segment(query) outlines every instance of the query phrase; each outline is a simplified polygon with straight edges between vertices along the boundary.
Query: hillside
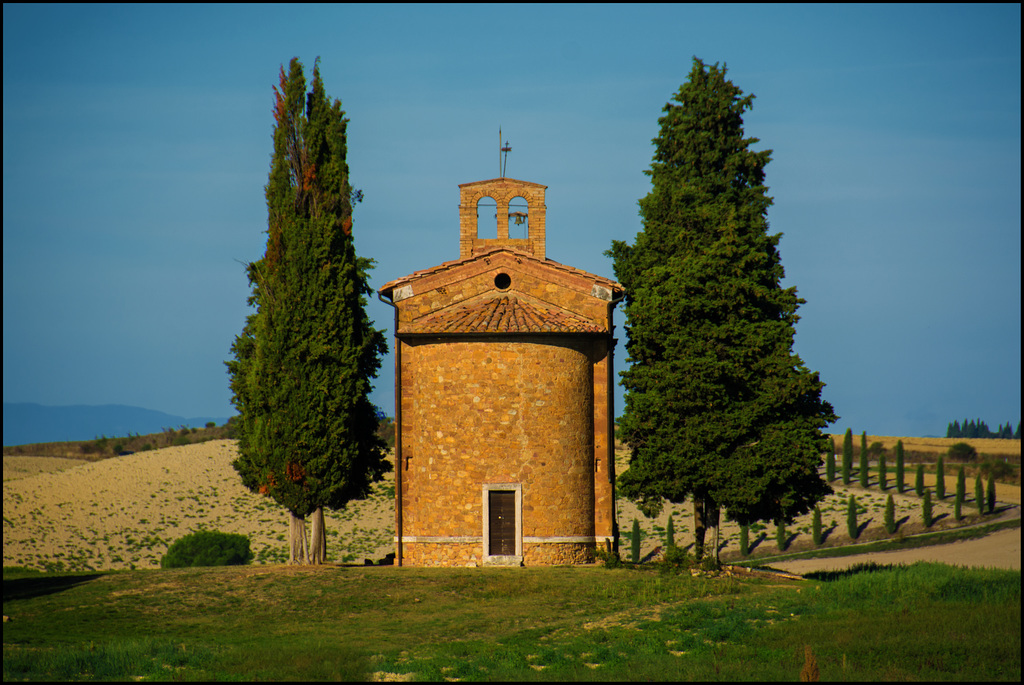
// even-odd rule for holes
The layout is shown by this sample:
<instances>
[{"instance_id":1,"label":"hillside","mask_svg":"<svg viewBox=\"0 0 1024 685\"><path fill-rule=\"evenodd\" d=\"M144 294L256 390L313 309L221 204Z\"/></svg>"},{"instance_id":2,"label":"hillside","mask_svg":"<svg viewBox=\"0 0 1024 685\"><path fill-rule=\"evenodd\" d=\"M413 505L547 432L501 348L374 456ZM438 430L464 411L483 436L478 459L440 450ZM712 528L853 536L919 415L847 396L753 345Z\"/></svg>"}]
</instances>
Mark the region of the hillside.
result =
<instances>
[{"instance_id":1,"label":"hillside","mask_svg":"<svg viewBox=\"0 0 1024 685\"><path fill-rule=\"evenodd\" d=\"M44 569L105 569L157 567L169 543L194 530L208 529L249 535L258 562L279 562L287 559L287 513L273 501L244 489L230 464L236 455L236 443L230 439L164 448L96 461L20 455L4 456L4 564ZM366 501L352 503L345 512L327 512L328 556L330 561L362 563L363 559L380 560L393 551L393 475L389 474ZM846 497L854 491L864 512L861 519L867 538L879 531L886 496L873 489L866 491L836 487L837 492L822 503L823 521L834 545L848 540L845 533ZM619 530L629 534L634 517L642 524L642 556L648 556L663 544L668 515L673 513L678 545L692 544L690 506L667 507L659 519L646 520L629 501L618 500ZM901 531L908 534L919 528L920 501L912 495L896 495L898 518L906 519ZM754 526L750 537L755 553L775 550L775 532L773 526ZM722 529L723 559L736 558L739 529L725 522ZM811 533L809 515L788 528L793 548L807 544ZM939 527L951 525L952 499L934 505ZM999 485L999 501L1019 502L1019 487ZM624 556L628 556L630 543L624 534L621 544ZM947 475L947 491L953 492L956 480ZM626 468L624 451L619 452L619 470Z\"/></svg>"}]
</instances>

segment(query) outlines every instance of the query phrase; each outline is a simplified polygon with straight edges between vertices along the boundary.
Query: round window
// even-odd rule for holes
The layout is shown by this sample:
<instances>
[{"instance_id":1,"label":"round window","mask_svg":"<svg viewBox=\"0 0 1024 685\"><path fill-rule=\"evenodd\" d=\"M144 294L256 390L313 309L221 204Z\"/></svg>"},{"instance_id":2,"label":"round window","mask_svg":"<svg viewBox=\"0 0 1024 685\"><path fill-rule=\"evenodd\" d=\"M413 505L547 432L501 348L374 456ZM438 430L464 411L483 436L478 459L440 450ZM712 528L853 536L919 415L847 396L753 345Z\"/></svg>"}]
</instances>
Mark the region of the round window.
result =
<instances>
[{"instance_id":1,"label":"round window","mask_svg":"<svg viewBox=\"0 0 1024 685\"><path fill-rule=\"evenodd\" d=\"M505 273L500 273L495 276L494 280L494 284L497 289L501 290L505 290L509 288L511 284L511 279L509 275Z\"/></svg>"}]
</instances>

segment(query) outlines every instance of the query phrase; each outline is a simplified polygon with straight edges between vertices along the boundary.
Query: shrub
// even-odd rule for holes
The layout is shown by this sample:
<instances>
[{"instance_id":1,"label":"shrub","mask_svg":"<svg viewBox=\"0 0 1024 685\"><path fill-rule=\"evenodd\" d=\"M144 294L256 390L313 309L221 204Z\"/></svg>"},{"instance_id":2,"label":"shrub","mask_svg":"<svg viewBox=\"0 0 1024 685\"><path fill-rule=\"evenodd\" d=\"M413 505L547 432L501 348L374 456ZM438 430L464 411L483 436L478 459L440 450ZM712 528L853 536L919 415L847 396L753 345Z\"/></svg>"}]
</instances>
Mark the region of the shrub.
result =
<instances>
[{"instance_id":1,"label":"shrub","mask_svg":"<svg viewBox=\"0 0 1024 685\"><path fill-rule=\"evenodd\" d=\"M635 564L639 563L640 557L640 528L638 520L634 518L633 522L631 540L631 562Z\"/></svg>"},{"instance_id":2,"label":"shrub","mask_svg":"<svg viewBox=\"0 0 1024 685\"><path fill-rule=\"evenodd\" d=\"M985 459L981 467L981 471L991 479L1000 480L1008 480L1014 475L1014 468L1006 461L990 457Z\"/></svg>"},{"instance_id":3,"label":"shrub","mask_svg":"<svg viewBox=\"0 0 1024 685\"><path fill-rule=\"evenodd\" d=\"M925 490L924 497L922 504L922 517L923 523L926 528L931 526L933 521L932 516L932 508L930 490Z\"/></svg>"},{"instance_id":4,"label":"shrub","mask_svg":"<svg viewBox=\"0 0 1024 685\"><path fill-rule=\"evenodd\" d=\"M896 530L894 503L891 493L887 498L886 507L884 515L884 526L888 534L894 534Z\"/></svg>"},{"instance_id":5,"label":"shrub","mask_svg":"<svg viewBox=\"0 0 1024 685\"><path fill-rule=\"evenodd\" d=\"M852 494L849 499L847 516L848 534L851 539L857 539L859 535L857 516L857 510L855 498Z\"/></svg>"},{"instance_id":6,"label":"shrub","mask_svg":"<svg viewBox=\"0 0 1024 685\"><path fill-rule=\"evenodd\" d=\"M241 565L249 563L253 558L248 537L238 534L232 534L213 531L199 531L182 537L171 545L161 561L161 568L177 568L207 566Z\"/></svg>"},{"instance_id":7,"label":"shrub","mask_svg":"<svg viewBox=\"0 0 1024 685\"><path fill-rule=\"evenodd\" d=\"M978 456L977 450L969 444L964 442L958 442L949 447L948 454L950 460L956 462L973 462L977 460Z\"/></svg>"},{"instance_id":8,"label":"shrub","mask_svg":"<svg viewBox=\"0 0 1024 685\"><path fill-rule=\"evenodd\" d=\"M685 550L674 546L666 550L661 563L661 569L666 570L675 571L693 568L696 564L695 560Z\"/></svg>"},{"instance_id":9,"label":"shrub","mask_svg":"<svg viewBox=\"0 0 1024 685\"><path fill-rule=\"evenodd\" d=\"M945 496L944 464L944 457L939 457L937 461L936 470L936 485L935 490L937 499L941 501Z\"/></svg>"},{"instance_id":10,"label":"shrub","mask_svg":"<svg viewBox=\"0 0 1024 685\"><path fill-rule=\"evenodd\" d=\"M817 546L822 543L822 524L820 508L816 505L814 509L812 524L812 536L814 544Z\"/></svg>"}]
</instances>

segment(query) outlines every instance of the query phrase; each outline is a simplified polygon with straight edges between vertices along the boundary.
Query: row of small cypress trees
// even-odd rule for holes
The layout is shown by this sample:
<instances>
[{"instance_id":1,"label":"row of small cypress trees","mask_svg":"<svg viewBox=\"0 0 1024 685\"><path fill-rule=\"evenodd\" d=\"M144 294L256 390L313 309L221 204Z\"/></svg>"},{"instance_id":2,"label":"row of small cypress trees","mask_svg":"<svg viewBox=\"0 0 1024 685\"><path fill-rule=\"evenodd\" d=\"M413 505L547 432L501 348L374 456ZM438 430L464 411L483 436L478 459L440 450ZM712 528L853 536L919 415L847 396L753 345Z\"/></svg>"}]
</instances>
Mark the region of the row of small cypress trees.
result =
<instances>
[{"instance_id":1,"label":"row of small cypress trees","mask_svg":"<svg viewBox=\"0 0 1024 685\"><path fill-rule=\"evenodd\" d=\"M974 500L979 515L992 514L995 508L995 479L990 475L984 489L980 475L975 477ZM931 490L924 487L923 465L918 465L916 473L915 492L922 500L922 521L927 528L934 522L932 507ZM959 521L964 518L962 509L966 499L966 470L961 466L958 472L954 506L954 520ZM850 539L858 539L861 531L858 522L859 509L855 497L852 493L848 499L847 516L847 529ZM895 518L895 506L893 496L888 494L883 522L886 532L891 535L896 533L898 527ZM631 563L639 563L641 535L639 522L634 518L631 536ZM812 538L815 545L821 545L824 539L820 507L815 506L812 522ZM936 485L936 496L940 501L945 498L944 467L942 457L938 463L938 479ZM778 522L776 526L776 539L778 548L783 551L788 545L788 535L784 523ZM743 556L749 555L749 526L740 526L739 540L740 551ZM674 519L670 514L667 522L665 548L670 549L675 547ZM902 469L898 469L897 487L902 494ZM884 475L880 475L880 488L885 489ZM902 456L901 443L897 455ZM901 459L897 464L902 465Z\"/></svg>"}]
</instances>

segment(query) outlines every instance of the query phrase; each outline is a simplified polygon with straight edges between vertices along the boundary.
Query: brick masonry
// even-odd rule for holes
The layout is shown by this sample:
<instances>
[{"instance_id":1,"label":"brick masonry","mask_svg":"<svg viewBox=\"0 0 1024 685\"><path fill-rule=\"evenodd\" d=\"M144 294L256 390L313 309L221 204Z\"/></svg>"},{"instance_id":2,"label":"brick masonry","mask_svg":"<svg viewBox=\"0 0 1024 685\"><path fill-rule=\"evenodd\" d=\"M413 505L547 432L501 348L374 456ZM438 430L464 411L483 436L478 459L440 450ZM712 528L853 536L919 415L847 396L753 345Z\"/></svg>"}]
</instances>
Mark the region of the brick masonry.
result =
<instances>
[{"instance_id":1,"label":"brick masonry","mask_svg":"<svg viewBox=\"0 0 1024 685\"><path fill-rule=\"evenodd\" d=\"M399 427L398 554L404 565L466 566L492 563L538 565L592 562L595 547L614 537L613 471L609 471L612 420L609 378L612 368L612 308L623 292L616 282L546 259L544 186L510 178L460 185L460 258L388 283L379 291L397 306L397 394ZM486 488L516 488L518 500L516 556L501 558L488 554ZM487 196L498 204L498 239L476 238L477 201ZM508 203L515 197L529 202L528 239L508 239Z\"/></svg>"}]
</instances>

